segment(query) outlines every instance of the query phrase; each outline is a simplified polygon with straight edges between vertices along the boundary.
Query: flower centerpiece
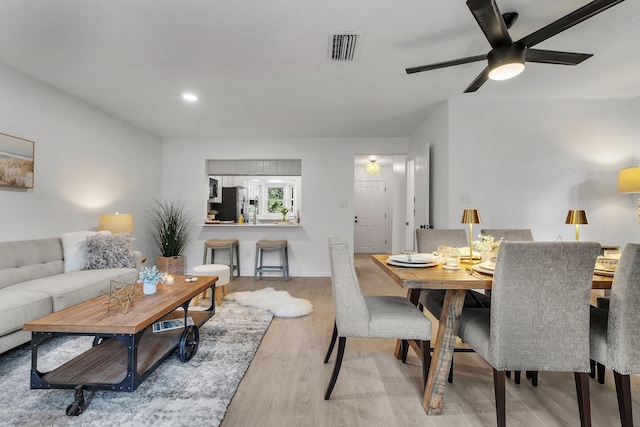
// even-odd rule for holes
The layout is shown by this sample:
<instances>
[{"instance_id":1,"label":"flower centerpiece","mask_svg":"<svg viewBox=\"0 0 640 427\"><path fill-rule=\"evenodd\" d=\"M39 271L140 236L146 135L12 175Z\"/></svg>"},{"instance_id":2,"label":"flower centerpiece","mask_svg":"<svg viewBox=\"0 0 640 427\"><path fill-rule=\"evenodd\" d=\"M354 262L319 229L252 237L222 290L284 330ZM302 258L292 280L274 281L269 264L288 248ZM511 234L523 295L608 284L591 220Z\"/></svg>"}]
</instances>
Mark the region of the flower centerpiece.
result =
<instances>
[{"instance_id":1,"label":"flower centerpiece","mask_svg":"<svg viewBox=\"0 0 640 427\"><path fill-rule=\"evenodd\" d=\"M493 236L489 235L479 235L480 241L473 241L473 248L474 250L482 253L482 260L484 261L492 258L496 256L499 249L500 245L504 239L496 240Z\"/></svg>"},{"instance_id":2,"label":"flower centerpiece","mask_svg":"<svg viewBox=\"0 0 640 427\"><path fill-rule=\"evenodd\" d=\"M156 266L150 267L142 267L141 271L139 274L139 281L143 283L143 293L146 295L154 294L157 290L157 285L162 279L165 274L158 270Z\"/></svg>"}]
</instances>

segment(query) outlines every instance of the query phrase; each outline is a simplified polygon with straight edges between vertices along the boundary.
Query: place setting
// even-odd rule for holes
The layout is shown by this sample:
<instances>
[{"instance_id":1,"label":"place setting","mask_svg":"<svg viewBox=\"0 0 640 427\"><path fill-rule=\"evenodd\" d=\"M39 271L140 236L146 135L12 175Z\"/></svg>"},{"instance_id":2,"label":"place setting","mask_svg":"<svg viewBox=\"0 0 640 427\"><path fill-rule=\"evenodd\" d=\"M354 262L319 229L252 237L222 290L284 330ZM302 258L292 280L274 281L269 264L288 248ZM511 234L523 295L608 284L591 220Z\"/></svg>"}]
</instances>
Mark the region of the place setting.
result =
<instances>
[{"instance_id":1,"label":"place setting","mask_svg":"<svg viewBox=\"0 0 640 427\"><path fill-rule=\"evenodd\" d=\"M436 255L427 253L418 253L412 250L403 250L399 255L392 255L387 258L387 264L395 266L409 268L422 268L433 267L443 262L442 258Z\"/></svg>"}]
</instances>

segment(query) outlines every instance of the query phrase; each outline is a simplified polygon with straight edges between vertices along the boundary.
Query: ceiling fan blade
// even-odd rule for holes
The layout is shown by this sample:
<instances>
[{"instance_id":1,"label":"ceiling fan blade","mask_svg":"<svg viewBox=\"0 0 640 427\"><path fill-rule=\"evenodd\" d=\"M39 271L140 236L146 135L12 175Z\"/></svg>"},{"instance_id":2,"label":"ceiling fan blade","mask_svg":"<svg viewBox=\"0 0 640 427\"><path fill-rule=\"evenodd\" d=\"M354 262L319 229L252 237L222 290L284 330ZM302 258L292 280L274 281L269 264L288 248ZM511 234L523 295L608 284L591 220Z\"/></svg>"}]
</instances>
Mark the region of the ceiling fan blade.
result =
<instances>
[{"instance_id":1,"label":"ceiling fan blade","mask_svg":"<svg viewBox=\"0 0 640 427\"><path fill-rule=\"evenodd\" d=\"M512 41L503 18L494 0L467 0L466 3L481 29L492 47L510 45Z\"/></svg>"},{"instance_id":2,"label":"ceiling fan blade","mask_svg":"<svg viewBox=\"0 0 640 427\"><path fill-rule=\"evenodd\" d=\"M464 93L474 92L478 90L488 79L490 69L487 66L483 71L483 72L479 74L473 82L465 89Z\"/></svg>"},{"instance_id":3,"label":"ceiling fan blade","mask_svg":"<svg viewBox=\"0 0 640 427\"><path fill-rule=\"evenodd\" d=\"M433 64L414 67L406 69L407 74L409 74L438 69L453 66L474 62L485 60L487 59L487 54L463 58L455 60L447 61Z\"/></svg>"},{"instance_id":4,"label":"ceiling fan blade","mask_svg":"<svg viewBox=\"0 0 640 427\"><path fill-rule=\"evenodd\" d=\"M593 56L593 54L587 54L546 50L532 49L527 49L525 52L525 61L529 62L544 63L562 65L576 65Z\"/></svg>"},{"instance_id":5,"label":"ceiling fan blade","mask_svg":"<svg viewBox=\"0 0 640 427\"><path fill-rule=\"evenodd\" d=\"M611 7L625 0L595 0L546 26L526 36L519 41L527 47L531 47L559 33L568 29L577 24L598 14Z\"/></svg>"}]
</instances>

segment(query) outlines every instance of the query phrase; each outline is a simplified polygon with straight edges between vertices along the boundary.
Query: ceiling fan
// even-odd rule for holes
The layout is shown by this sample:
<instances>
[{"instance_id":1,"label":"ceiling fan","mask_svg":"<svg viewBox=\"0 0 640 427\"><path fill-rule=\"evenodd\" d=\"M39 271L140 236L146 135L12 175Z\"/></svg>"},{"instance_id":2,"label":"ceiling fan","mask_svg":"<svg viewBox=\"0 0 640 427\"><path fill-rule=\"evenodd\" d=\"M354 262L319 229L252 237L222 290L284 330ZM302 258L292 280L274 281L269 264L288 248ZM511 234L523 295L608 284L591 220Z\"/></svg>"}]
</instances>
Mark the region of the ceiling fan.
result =
<instances>
[{"instance_id":1,"label":"ceiling fan","mask_svg":"<svg viewBox=\"0 0 640 427\"><path fill-rule=\"evenodd\" d=\"M464 93L477 91L488 79L497 80L503 80L514 77L524 70L525 62L532 62L563 65L576 65L594 55L588 54L532 49L532 47L575 25L625 0L595 0L542 28L514 42L507 31L516 20L519 15L515 12L501 14L494 0L467 0L466 3L493 49L487 54L469 57L406 69L407 74L410 74L458 65L485 60L489 61L488 65L465 90Z\"/></svg>"}]
</instances>

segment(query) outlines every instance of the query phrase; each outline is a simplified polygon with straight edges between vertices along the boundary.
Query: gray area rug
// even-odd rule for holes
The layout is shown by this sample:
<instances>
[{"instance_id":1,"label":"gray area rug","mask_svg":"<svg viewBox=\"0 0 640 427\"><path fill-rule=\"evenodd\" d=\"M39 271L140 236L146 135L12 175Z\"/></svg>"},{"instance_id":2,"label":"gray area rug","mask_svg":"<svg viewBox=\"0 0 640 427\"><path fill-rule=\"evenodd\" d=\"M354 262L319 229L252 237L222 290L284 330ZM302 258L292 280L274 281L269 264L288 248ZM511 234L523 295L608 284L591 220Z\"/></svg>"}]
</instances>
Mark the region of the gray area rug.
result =
<instances>
[{"instance_id":1,"label":"gray area rug","mask_svg":"<svg viewBox=\"0 0 640 427\"><path fill-rule=\"evenodd\" d=\"M30 390L29 385L31 354L28 344L0 355L0 425L23 426L218 426L224 417L226 410L260 343L272 319L270 312L254 308L241 306L233 302L226 302L220 307L216 307L216 314L201 328L199 348L193 358L187 363L180 362L176 355L169 358L132 393L104 391L84 391L87 406L84 412L76 417L66 416L65 409L73 400L73 390ZM39 354L44 357L39 359L39 370L47 371L91 346L93 339L86 337L64 337L51 339L46 347L40 346Z\"/></svg>"}]
</instances>

